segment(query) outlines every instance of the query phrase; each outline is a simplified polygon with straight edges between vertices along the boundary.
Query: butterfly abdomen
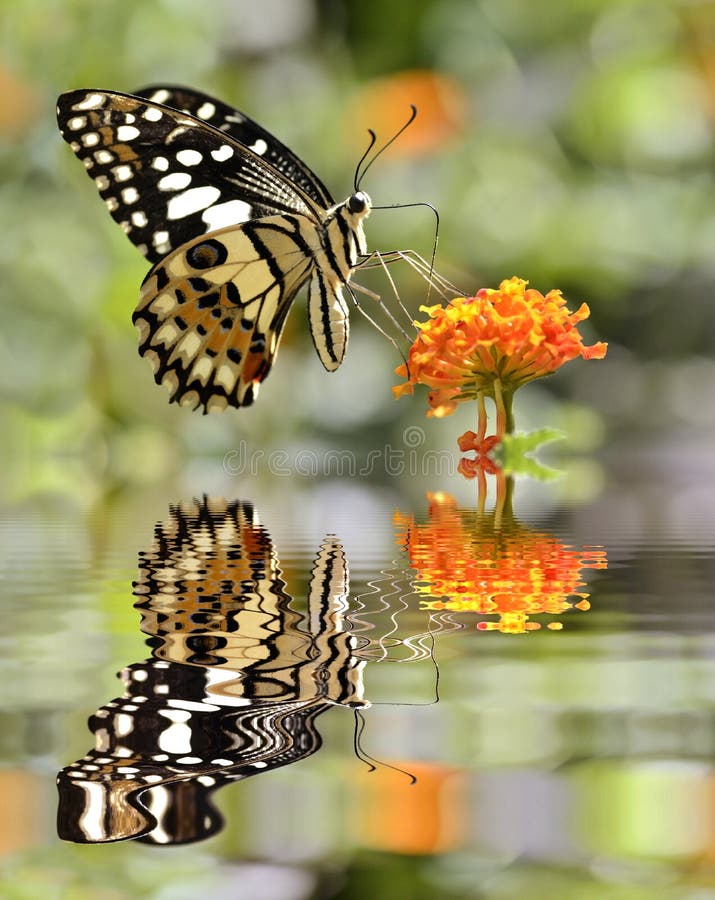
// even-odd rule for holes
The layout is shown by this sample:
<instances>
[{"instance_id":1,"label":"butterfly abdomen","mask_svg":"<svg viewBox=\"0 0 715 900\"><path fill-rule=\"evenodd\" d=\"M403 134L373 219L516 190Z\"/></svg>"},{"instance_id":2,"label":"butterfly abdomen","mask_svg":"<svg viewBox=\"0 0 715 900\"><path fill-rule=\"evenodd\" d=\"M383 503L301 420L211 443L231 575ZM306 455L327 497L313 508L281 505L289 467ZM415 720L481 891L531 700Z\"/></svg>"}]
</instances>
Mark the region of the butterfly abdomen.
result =
<instances>
[{"instance_id":1,"label":"butterfly abdomen","mask_svg":"<svg viewBox=\"0 0 715 900\"><path fill-rule=\"evenodd\" d=\"M335 371L343 361L347 348L349 329L349 310L343 294L343 287L347 285L360 255L366 253L366 243L362 223L369 213L370 201L366 194L359 193L362 205L359 210L351 209L357 194L337 206L328 214L321 237L321 247L315 258L315 268L309 291L308 306L311 333L317 353L326 370Z\"/></svg>"}]
</instances>

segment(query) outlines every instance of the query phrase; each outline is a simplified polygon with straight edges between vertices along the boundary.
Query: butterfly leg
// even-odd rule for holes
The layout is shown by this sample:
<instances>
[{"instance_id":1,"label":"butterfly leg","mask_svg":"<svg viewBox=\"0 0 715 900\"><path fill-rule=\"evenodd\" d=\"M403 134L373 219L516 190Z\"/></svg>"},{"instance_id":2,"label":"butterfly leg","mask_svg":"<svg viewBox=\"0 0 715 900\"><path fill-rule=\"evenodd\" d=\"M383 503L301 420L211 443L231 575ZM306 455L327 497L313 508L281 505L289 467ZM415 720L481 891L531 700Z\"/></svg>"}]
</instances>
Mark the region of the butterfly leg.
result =
<instances>
[{"instance_id":1,"label":"butterfly leg","mask_svg":"<svg viewBox=\"0 0 715 900\"><path fill-rule=\"evenodd\" d=\"M409 250L393 250L391 251L375 251L363 258L360 263L360 268L373 268L401 260L407 263L428 285L430 289L434 288L444 300L456 296L466 296L465 292L459 289L436 271L431 263L427 262L422 256L415 251Z\"/></svg>"},{"instance_id":2,"label":"butterfly leg","mask_svg":"<svg viewBox=\"0 0 715 900\"><path fill-rule=\"evenodd\" d=\"M367 288L363 285L351 282L351 286L355 291L368 297L376 302L384 312L387 317L404 338L410 342L413 338L400 323L388 307L380 294ZM394 292L400 307L409 318L407 311L401 301L393 280L387 272L388 279ZM359 306L358 299L354 297L355 303ZM415 325L410 318L410 325Z\"/></svg>"},{"instance_id":3,"label":"butterfly leg","mask_svg":"<svg viewBox=\"0 0 715 900\"><path fill-rule=\"evenodd\" d=\"M398 344L397 340L393 337L377 322L372 318L359 301L356 295L356 291L377 300L387 312L389 317L397 326L406 339L411 342L410 336L401 328L392 314L387 311L385 306L381 301L380 295L362 286L351 282L346 285L355 306L362 316L368 320L372 326L390 342L398 352L405 364L407 364L407 360L405 354Z\"/></svg>"}]
</instances>

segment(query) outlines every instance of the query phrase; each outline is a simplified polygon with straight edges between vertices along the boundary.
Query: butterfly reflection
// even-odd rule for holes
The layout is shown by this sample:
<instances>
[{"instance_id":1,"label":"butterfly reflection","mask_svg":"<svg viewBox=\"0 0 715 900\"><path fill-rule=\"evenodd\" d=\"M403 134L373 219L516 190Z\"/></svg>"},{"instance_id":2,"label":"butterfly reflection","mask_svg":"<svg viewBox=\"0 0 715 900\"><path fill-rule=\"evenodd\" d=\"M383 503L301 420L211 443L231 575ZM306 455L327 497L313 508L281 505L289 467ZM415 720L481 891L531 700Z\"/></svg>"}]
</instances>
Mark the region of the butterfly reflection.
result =
<instances>
[{"instance_id":1,"label":"butterfly reflection","mask_svg":"<svg viewBox=\"0 0 715 900\"><path fill-rule=\"evenodd\" d=\"M124 695L105 704L88 720L97 744L86 756L59 772L58 835L68 841L91 843L137 838L156 844L178 844L202 840L220 831L224 821L210 800L214 791L226 784L306 758L317 751L322 743L314 720L333 705L363 707L362 662L353 654L355 638L342 628L348 590L348 564L341 544L327 537L316 553L303 614L287 593L273 542L249 503L206 499L172 507L167 521L157 526L151 550L141 554L135 592L153 658L127 666L120 674Z\"/></svg>"}]
</instances>

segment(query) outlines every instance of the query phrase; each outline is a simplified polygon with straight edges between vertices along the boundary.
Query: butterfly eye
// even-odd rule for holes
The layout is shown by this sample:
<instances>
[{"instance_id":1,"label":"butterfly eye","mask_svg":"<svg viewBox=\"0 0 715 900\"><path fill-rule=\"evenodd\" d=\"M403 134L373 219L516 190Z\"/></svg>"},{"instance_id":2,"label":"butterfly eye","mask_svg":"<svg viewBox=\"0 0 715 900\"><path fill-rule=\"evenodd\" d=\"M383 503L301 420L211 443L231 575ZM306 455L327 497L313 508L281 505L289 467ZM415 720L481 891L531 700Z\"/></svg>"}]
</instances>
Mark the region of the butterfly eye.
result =
<instances>
[{"instance_id":1,"label":"butterfly eye","mask_svg":"<svg viewBox=\"0 0 715 900\"><path fill-rule=\"evenodd\" d=\"M187 263L192 267L196 269L207 269L221 264L227 259L227 250L224 244L217 240L213 239L209 239L196 244L189 249L186 254Z\"/></svg>"},{"instance_id":2,"label":"butterfly eye","mask_svg":"<svg viewBox=\"0 0 715 900\"><path fill-rule=\"evenodd\" d=\"M348 200L348 210L355 215L365 211L367 204L367 196L362 192L360 191L353 194Z\"/></svg>"}]
</instances>

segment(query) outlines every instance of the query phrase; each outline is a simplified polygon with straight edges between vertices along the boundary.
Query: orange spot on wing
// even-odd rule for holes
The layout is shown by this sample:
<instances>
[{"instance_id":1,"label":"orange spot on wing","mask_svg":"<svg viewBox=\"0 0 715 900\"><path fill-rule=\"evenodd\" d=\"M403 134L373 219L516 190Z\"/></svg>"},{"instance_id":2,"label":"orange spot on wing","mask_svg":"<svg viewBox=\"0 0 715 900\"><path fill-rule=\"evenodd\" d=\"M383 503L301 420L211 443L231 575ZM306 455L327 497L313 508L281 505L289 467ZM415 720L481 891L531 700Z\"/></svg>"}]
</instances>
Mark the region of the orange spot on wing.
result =
<instances>
[{"instance_id":1,"label":"orange spot on wing","mask_svg":"<svg viewBox=\"0 0 715 900\"><path fill-rule=\"evenodd\" d=\"M244 382L257 381L262 381L265 377L270 367L265 354L252 352L247 355L242 371L242 378Z\"/></svg>"},{"instance_id":2,"label":"orange spot on wing","mask_svg":"<svg viewBox=\"0 0 715 900\"><path fill-rule=\"evenodd\" d=\"M131 161L135 162L135 168L139 169L142 167L141 163L138 159L137 155L133 149L127 144L116 144L111 147L113 151L117 156L120 162L124 162Z\"/></svg>"}]
</instances>

